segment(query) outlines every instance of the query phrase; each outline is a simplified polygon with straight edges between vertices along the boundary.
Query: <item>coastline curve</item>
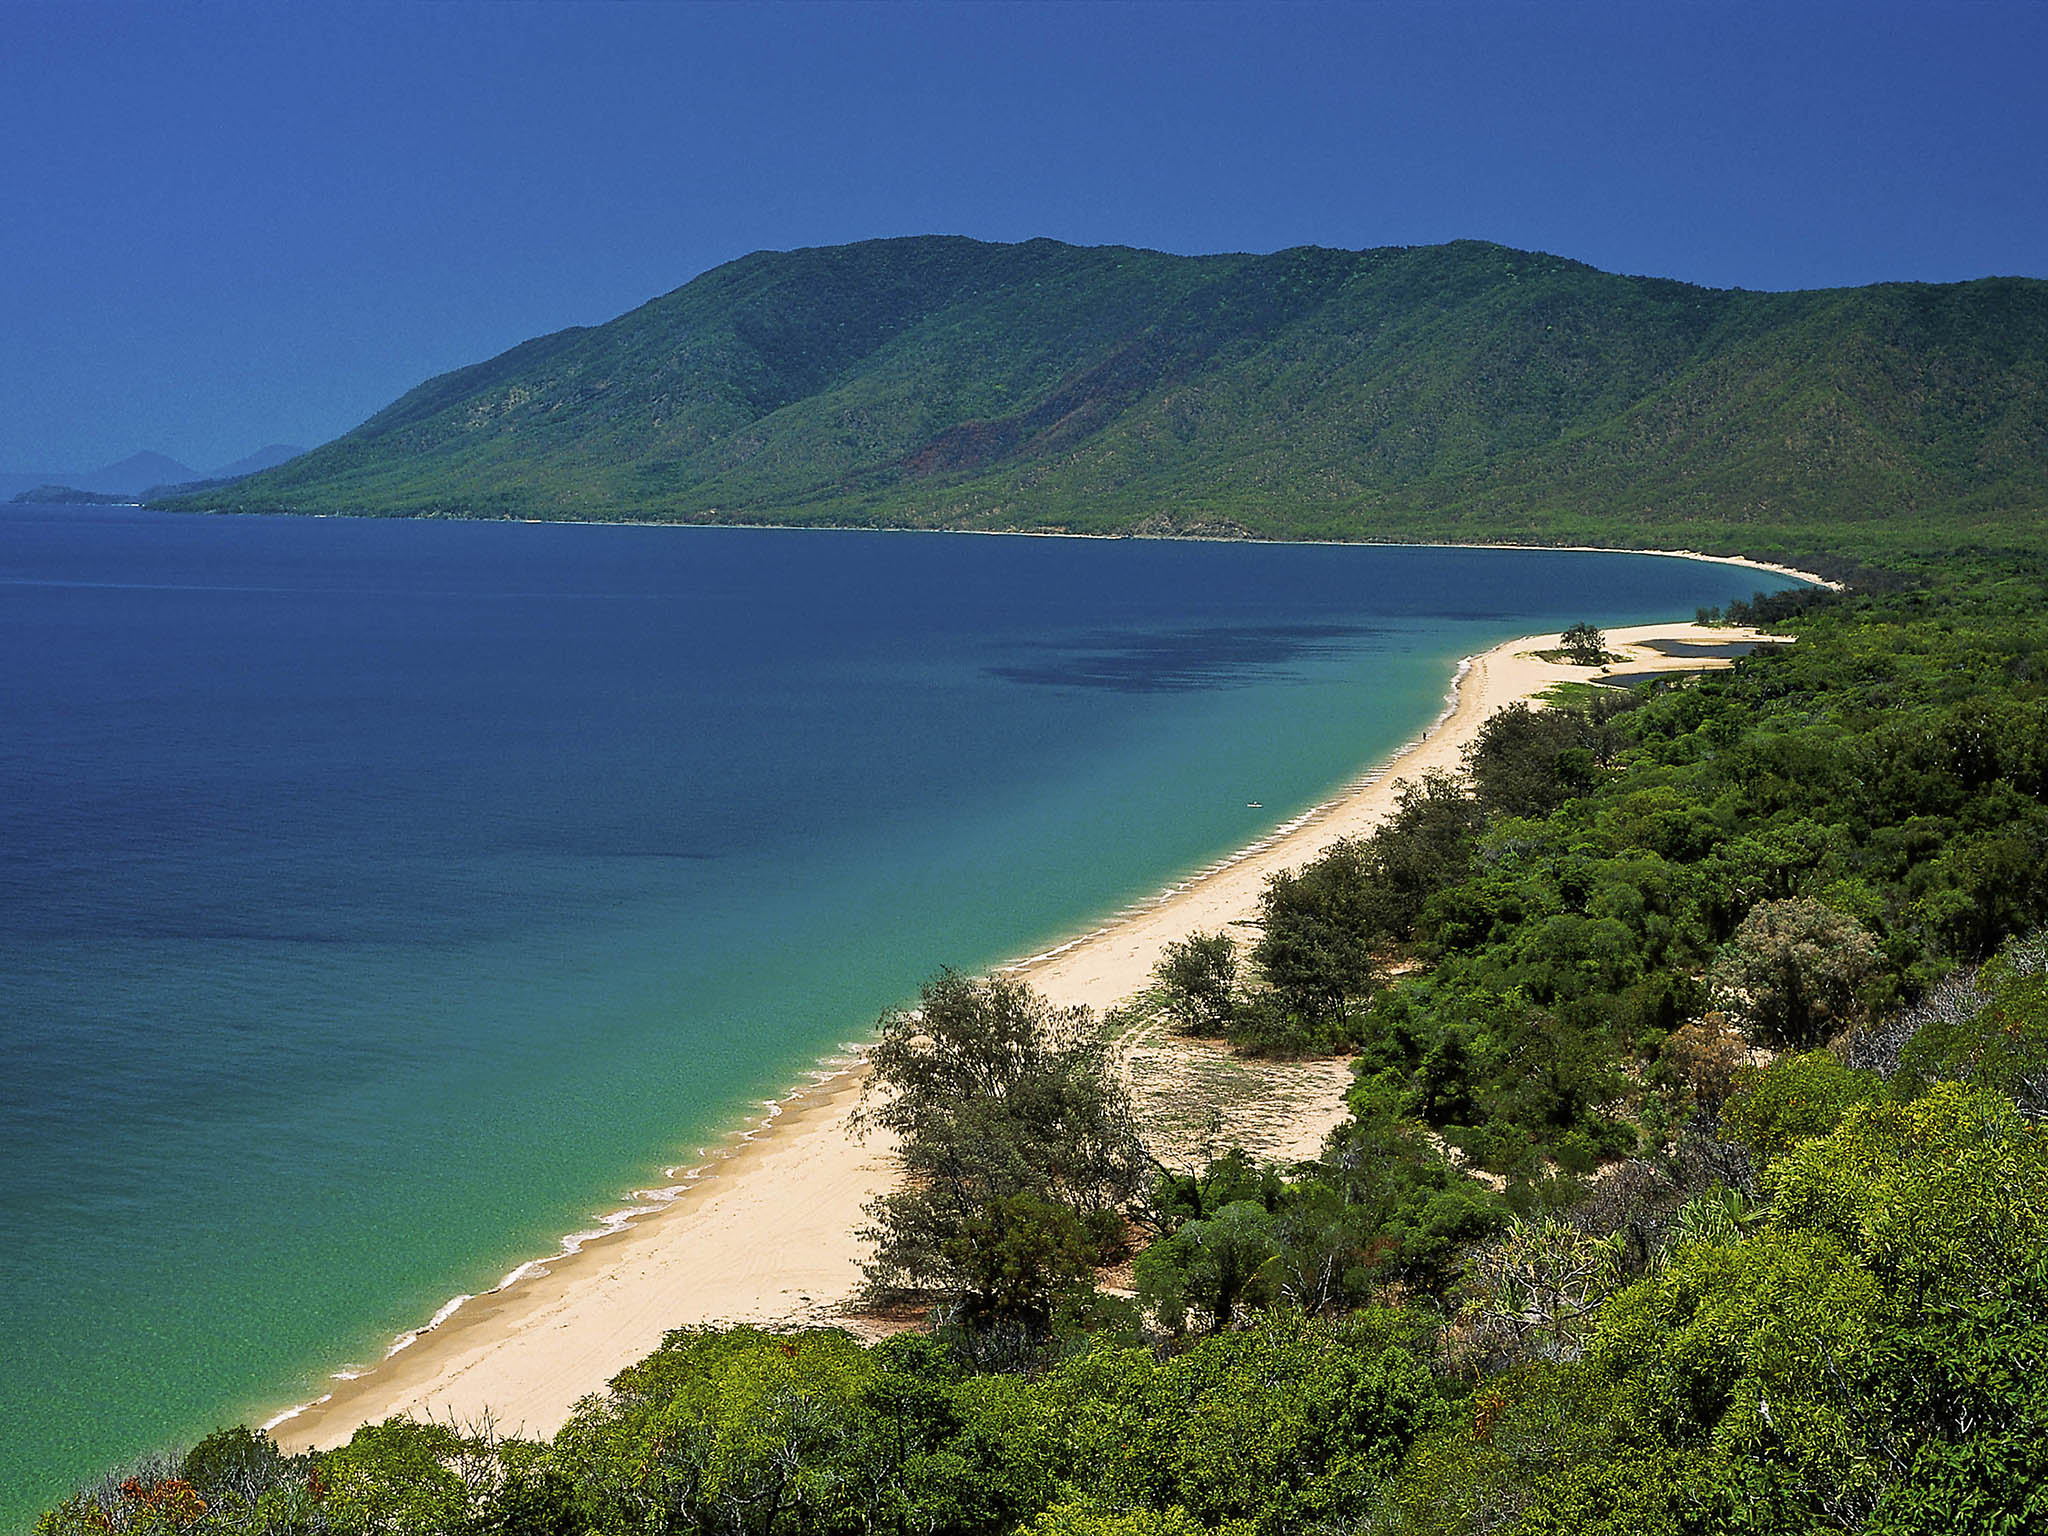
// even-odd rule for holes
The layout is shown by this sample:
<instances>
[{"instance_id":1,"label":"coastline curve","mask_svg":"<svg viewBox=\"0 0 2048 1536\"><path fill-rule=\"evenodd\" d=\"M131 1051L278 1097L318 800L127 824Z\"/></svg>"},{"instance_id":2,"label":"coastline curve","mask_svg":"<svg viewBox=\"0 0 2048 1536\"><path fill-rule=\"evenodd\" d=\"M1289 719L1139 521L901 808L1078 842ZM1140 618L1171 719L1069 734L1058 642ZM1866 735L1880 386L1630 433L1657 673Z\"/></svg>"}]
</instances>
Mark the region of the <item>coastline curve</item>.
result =
<instances>
[{"instance_id":1,"label":"coastline curve","mask_svg":"<svg viewBox=\"0 0 2048 1536\"><path fill-rule=\"evenodd\" d=\"M808 1324L831 1319L859 1283L859 1209L892 1184L890 1148L852 1141L847 1124L867 1073L858 1043L847 1045L689 1164L666 1168L667 1185L630 1191L625 1204L563 1240L555 1254L522 1262L489 1291L453 1297L423 1326L400 1334L376 1366L338 1371L328 1393L267 1416L262 1427L289 1450L343 1443L357 1426L398 1414L468 1423L487 1413L508 1434L551 1434L577 1402L656 1347L666 1330L694 1324ZM1368 832L1391 809L1400 783L1433 768L1455 770L1487 715L1585 672L1532 654L1549 635L1518 637L1458 661L1439 715L1400 748L1306 811L1067 940L994 968L1026 979L1057 1004L1085 1004L1102 1012L1143 988L1166 943L1249 920L1268 876L1313 856L1332 841ZM1673 622L1615 628L1607 636L1635 672L1697 669L1703 664L1646 649L1648 642L1761 640L1756 631ZM1818 578L1749 561L1662 551L1679 557L1738 563L1818 582ZM1306 1133L1342 1117L1339 1090Z\"/></svg>"}]
</instances>

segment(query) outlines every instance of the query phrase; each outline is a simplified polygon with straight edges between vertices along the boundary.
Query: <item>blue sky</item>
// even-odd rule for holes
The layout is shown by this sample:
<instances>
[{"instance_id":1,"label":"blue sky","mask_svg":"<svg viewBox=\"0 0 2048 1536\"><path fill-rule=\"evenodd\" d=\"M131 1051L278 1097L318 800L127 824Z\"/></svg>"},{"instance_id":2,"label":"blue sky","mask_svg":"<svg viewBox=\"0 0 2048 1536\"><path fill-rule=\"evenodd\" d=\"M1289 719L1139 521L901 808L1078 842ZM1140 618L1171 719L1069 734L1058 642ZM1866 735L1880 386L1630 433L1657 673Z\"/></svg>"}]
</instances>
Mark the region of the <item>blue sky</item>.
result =
<instances>
[{"instance_id":1,"label":"blue sky","mask_svg":"<svg viewBox=\"0 0 2048 1536\"><path fill-rule=\"evenodd\" d=\"M1181 252L1422 243L1470 235L1709 285L1780 288L2048 271L2048 4L2001 4L814 4L52 5L4 0L0 34L0 470L84 469L146 447L208 469L272 441L322 442L425 378L561 326L600 322L744 252L921 232L1139 245Z\"/></svg>"}]
</instances>

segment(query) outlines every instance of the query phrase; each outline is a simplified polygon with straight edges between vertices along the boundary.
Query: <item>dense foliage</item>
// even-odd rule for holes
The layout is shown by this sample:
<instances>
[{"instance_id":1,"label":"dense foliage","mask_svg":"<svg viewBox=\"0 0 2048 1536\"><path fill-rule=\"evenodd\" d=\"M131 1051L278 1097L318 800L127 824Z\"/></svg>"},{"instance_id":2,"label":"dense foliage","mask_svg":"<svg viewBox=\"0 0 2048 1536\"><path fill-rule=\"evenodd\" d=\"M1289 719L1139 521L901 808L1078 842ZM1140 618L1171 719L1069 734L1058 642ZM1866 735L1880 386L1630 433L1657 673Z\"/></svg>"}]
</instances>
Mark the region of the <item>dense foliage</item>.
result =
<instances>
[{"instance_id":1,"label":"dense foliage","mask_svg":"<svg viewBox=\"0 0 2048 1536\"><path fill-rule=\"evenodd\" d=\"M1470 241L1427 247L1183 257L1147 251L930 237L746 256L603 326L548 335L420 386L348 435L281 468L197 494L187 504L227 509L1362 537L1502 539L1797 551L1896 550L2027 531L2048 461L2048 284L2019 279L1794 293L1725 291L1609 274L1557 257Z\"/></svg>"},{"instance_id":2,"label":"dense foliage","mask_svg":"<svg viewBox=\"0 0 2048 1536\"><path fill-rule=\"evenodd\" d=\"M1414 784L1387 825L1271 885L1258 942L1190 941L1161 968L1167 1010L1188 1028L1237 1031L1259 1049L1355 1051L1353 1114L1314 1162L1281 1170L1232 1152L1190 1169L1143 1164L1086 1019L1055 1013L1017 984L937 977L918 1012L885 1019L878 1064L893 1093L874 1107L910 1148L911 1185L878 1213L879 1266L930 1291L934 1326L867 1346L840 1332L684 1331L588 1401L548 1444L392 1421L323 1456L287 1457L241 1430L82 1492L44 1519L46 1532L941 1532L1076 1536L1302 1532L1543 1533L2016 1532L2048 1528L2048 597L2041 573L2021 561L1886 595L1807 600L1798 645L1701 679L1574 708L1504 712L1473 747L1465 776ZM1121 1247L1136 1252L1122 1286L1091 1267Z\"/></svg>"}]
</instances>

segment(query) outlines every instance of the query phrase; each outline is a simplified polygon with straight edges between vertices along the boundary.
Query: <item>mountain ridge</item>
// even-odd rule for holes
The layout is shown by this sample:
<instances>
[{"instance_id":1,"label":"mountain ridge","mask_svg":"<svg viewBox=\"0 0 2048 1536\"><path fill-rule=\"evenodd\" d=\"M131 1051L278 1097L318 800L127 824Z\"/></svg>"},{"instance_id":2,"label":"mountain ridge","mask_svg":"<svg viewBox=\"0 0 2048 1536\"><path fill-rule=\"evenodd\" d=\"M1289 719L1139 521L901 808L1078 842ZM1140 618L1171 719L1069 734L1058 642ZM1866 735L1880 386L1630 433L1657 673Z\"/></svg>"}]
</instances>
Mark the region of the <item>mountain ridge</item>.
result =
<instances>
[{"instance_id":1,"label":"mountain ridge","mask_svg":"<svg viewBox=\"0 0 2048 1536\"><path fill-rule=\"evenodd\" d=\"M0 500L29 500L46 491L69 492L63 499L81 502L139 496L160 497L196 486L209 487L284 463L306 451L298 446L272 443L247 456L205 474L153 450L142 450L91 472L48 471L37 473L0 473Z\"/></svg>"},{"instance_id":2,"label":"mountain ridge","mask_svg":"<svg viewBox=\"0 0 2048 1536\"><path fill-rule=\"evenodd\" d=\"M1238 530L1265 537L1459 537L1557 542L1672 542L1769 551L1911 545L1958 528L1996 540L2041 510L2048 478L2048 282L2019 278L1762 293L1608 274L1571 259L1484 243L1181 257L1137 249L921 236L743 256L602 325L561 330L422 383L333 444L180 504L218 509L1170 533Z\"/></svg>"}]
</instances>

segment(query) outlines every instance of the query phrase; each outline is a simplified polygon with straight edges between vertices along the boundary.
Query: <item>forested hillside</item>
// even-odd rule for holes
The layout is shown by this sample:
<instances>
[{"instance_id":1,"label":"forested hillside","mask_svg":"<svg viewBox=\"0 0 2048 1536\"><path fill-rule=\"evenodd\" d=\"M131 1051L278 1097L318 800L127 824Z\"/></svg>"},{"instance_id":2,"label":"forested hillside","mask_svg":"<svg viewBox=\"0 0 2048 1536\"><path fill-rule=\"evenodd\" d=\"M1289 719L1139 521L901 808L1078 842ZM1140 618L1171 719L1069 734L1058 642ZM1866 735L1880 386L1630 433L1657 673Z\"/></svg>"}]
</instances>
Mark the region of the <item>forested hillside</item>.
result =
<instances>
[{"instance_id":1,"label":"forested hillside","mask_svg":"<svg viewBox=\"0 0 2048 1536\"><path fill-rule=\"evenodd\" d=\"M1128 249L924 237L746 256L599 328L566 330L425 383L343 438L281 467L182 503L215 509L1317 536L1674 543L1753 553L1901 549L2010 536L2035 516L2048 471L2048 284L2020 279L1785 293L1707 290L1488 244L1188 257Z\"/></svg>"}]
</instances>

